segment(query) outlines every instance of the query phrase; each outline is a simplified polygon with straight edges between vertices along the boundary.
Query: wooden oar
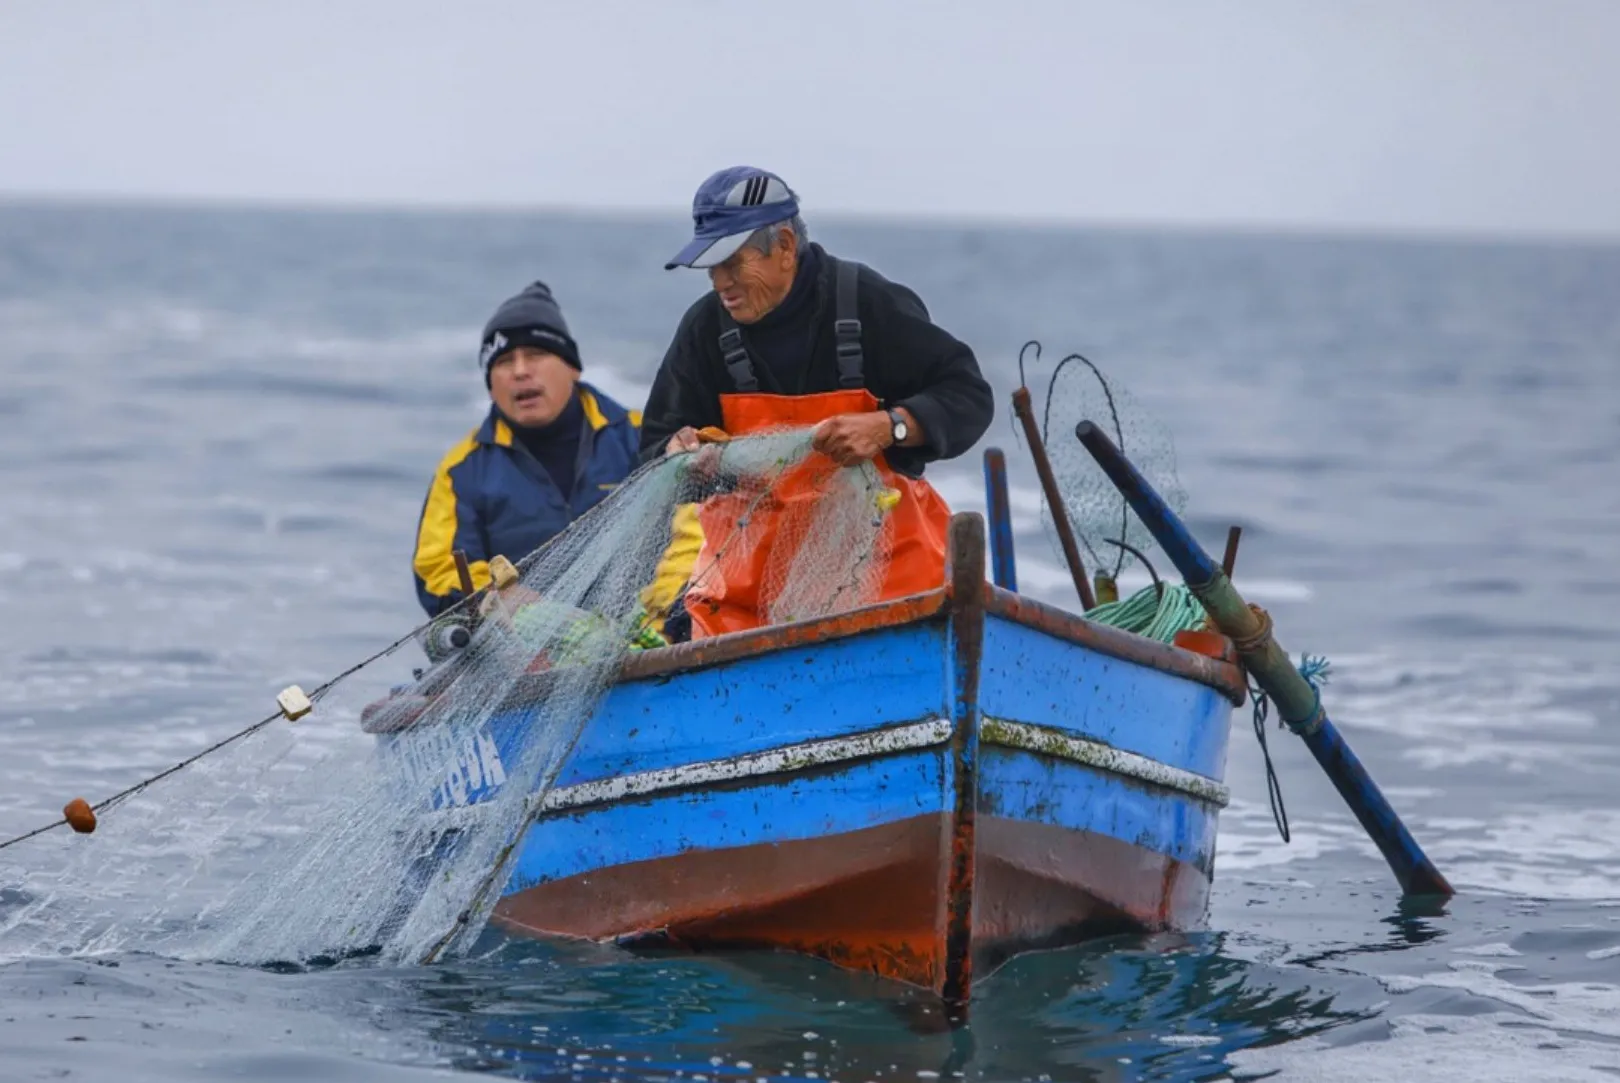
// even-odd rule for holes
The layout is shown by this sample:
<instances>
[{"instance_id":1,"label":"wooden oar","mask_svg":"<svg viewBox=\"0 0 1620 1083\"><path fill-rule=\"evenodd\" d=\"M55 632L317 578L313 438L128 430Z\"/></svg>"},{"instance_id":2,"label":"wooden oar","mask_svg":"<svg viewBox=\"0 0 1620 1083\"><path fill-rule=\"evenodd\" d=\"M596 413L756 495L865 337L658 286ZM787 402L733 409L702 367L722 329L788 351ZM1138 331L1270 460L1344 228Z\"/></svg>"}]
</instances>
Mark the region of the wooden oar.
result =
<instances>
[{"instance_id":1,"label":"wooden oar","mask_svg":"<svg viewBox=\"0 0 1620 1083\"><path fill-rule=\"evenodd\" d=\"M1210 558L1167 504L1096 425L1085 420L1076 427L1076 434L1176 565L1188 587L1199 599L1220 631L1232 639L1245 666L1276 705L1282 718L1303 740L1386 859L1406 895L1451 895L1454 891L1420 847L1324 711L1317 690L1305 680L1273 637L1270 615L1244 602L1221 567Z\"/></svg>"}]
</instances>

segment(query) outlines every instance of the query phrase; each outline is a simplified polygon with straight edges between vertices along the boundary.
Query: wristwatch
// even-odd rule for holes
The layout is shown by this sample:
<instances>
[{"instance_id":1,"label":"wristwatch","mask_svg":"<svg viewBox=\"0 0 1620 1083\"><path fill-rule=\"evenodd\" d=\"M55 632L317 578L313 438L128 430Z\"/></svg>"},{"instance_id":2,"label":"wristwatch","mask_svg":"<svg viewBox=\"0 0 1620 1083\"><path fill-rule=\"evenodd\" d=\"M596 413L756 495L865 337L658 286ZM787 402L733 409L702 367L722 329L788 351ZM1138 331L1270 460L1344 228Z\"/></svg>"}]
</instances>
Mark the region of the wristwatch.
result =
<instances>
[{"instance_id":1,"label":"wristwatch","mask_svg":"<svg viewBox=\"0 0 1620 1083\"><path fill-rule=\"evenodd\" d=\"M894 408L886 411L891 423L891 433L894 446L902 445L909 435L909 426L903 417Z\"/></svg>"}]
</instances>

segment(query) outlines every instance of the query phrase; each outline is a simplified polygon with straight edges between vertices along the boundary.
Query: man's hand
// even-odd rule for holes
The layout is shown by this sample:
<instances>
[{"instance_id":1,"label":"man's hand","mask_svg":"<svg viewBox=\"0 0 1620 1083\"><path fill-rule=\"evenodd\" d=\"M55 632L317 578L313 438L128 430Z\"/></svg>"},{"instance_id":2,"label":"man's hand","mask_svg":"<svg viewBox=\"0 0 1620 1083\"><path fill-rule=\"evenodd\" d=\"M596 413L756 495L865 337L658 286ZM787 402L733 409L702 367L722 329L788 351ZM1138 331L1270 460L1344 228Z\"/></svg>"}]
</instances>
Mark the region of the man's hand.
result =
<instances>
[{"instance_id":1,"label":"man's hand","mask_svg":"<svg viewBox=\"0 0 1620 1083\"><path fill-rule=\"evenodd\" d=\"M690 426L685 426L673 435L666 444L666 455L697 450L702 445L728 443L731 438L729 434L715 426L706 426L700 429L695 429Z\"/></svg>"},{"instance_id":2,"label":"man's hand","mask_svg":"<svg viewBox=\"0 0 1620 1083\"><path fill-rule=\"evenodd\" d=\"M842 466L850 466L873 459L881 452L893 444L893 426L888 414L884 410L864 413L846 414L826 419L815 426L812 435L812 448L826 455Z\"/></svg>"},{"instance_id":3,"label":"man's hand","mask_svg":"<svg viewBox=\"0 0 1620 1083\"><path fill-rule=\"evenodd\" d=\"M477 612L480 619L487 619L494 615L503 623L509 623L510 616L516 613L522 607L542 600L541 595L519 582L511 584L503 589L498 589L491 585L478 602Z\"/></svg>"},{"instance_id":4,"label":"man's hand","mask_svg":"<svg viewBox=\"0 0 1620 1083\"><path fill-rule=\"evenodd\" d=\"M684 426L671 436L667 442L665 451L666 455L698 450L702 442L699 437L697 430L691 426Z\"/></svg>"}]
</instances>

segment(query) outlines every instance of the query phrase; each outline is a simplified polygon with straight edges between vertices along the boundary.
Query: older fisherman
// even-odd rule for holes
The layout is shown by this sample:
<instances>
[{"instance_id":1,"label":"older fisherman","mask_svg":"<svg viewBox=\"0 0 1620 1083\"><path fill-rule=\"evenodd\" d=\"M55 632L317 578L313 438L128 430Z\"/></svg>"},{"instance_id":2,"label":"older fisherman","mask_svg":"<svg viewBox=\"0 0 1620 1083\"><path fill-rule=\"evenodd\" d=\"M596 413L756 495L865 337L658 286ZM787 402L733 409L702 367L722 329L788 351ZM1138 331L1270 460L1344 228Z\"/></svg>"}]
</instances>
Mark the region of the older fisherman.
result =
<instances>
[{"instance_id":1,"label":"older fisherman","mask_svg":"<svg viewBox=\"0 0 1620 1083\"><path fill-rule=\"evenodd\" d=\"M463 597L453 552L466 551L475 590L489 583L488 559L499 554L515 562L556 535L623 481L635 466L640 417L582 381L580 351L547 284L537 281L501 305L484 328L479 355L492 405L482 424L446 454L435 473L420 518L413 566L419 600L429 615L434 617Z\"/></svg>"},{"instance_id":2,"label":"older fisherman","mask_svg":"<svg viewBox=\"0 0 1620 1083\"><path fill-rule=\"evenodd\" d=\"M686 311L657 373L647 402L640 446L642 458L697 449L700 429L717 428L738 436L786 425L814 426L812 448L843 467L871 460L889 486L900 493L881 598L891 598L943 583L949 508L922 476L926 463L962 455L984 434L993 416L993 397L970 348L934 323L917 294L864 265L834 257L809 240L796 195L777 175L749 166L721 170L702 183L693 201L694 237L665 267L706 268L713 288ZM728 553L724 575L703 575L688 588L684 601L696 637L746 629L762 623L765 544L758 544L759 560L749 561ZM699 515L707 539L728 527L722 502L710 502ZM761 538L762 526L755 522L749 536Z\"/></svg>"}]
</instances>

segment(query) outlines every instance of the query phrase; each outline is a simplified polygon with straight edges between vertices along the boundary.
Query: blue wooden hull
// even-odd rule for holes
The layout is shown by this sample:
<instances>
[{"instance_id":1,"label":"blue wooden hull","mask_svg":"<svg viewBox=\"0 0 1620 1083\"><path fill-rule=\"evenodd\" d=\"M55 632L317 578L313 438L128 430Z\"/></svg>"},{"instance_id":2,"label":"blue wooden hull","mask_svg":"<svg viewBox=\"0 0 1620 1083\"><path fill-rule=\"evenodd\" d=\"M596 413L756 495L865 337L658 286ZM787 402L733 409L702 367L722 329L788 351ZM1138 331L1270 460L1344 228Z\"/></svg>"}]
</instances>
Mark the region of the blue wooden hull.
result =
<instances>
[{"instance_id":1,"label":"blue wooden hull","mask_svg":"<svg viewBox=\"0 0 1620 1083\"><path fill-rule=\"evenodd\" d=\"M981 562L958 558L960 581L938 591L827 620L683 645L637 656L587 724L521 840L495 919L508 930L691 946L788 947L965 998L973 976L1014 952L1124 927L1185 928L1200 924L1207 906L1231 710L1244 694L1236 666L1097 626L983 584ZM537 722L521 686L429 798L440 807L487 801Z\"/></svg>"}]
</instances>

